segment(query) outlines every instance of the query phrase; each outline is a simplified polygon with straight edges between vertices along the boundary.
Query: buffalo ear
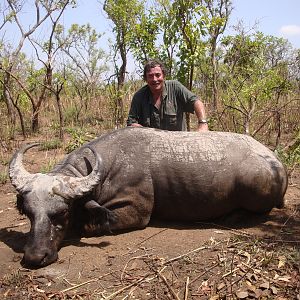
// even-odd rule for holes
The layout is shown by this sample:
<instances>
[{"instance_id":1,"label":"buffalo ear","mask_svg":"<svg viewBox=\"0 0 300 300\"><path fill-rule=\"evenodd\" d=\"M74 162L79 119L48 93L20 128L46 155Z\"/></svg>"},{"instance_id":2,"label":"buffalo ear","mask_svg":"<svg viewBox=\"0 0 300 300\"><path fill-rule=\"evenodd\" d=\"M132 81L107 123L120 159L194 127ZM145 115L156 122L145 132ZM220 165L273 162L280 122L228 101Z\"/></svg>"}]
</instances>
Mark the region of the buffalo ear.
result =
<instances>
[{"instance_id":1,"label":"buffalo ear","mask_svg":"<svg viewBox=\"0 0 300 300\"><path fill-rule=\"evenodd\" d=\"M89 201L85 202L84 207L90 212L92 212L93 209L101 208L105 208L104 207L100 206L100 204L94 200L87 200Z\"/></svg>"},{"instance_id":2,"label":"buffalo ear","mask_svg":"<svg viewBox=\"0 0 300 300\"><path fill-rule=\"evenodd\" d=\"M102 206L94 200L90 200L86 202L84 206L88 211L91 218L91 223L96 224L94 225L99 225L106 231L111 232L110 229L110 224L116 223L116 217L114 213L110 210Z\"/></svg>"},{"instance_id":3,"label":"buffalo ear","mask_svg":"<svg viewBox=\"0 0 300 300\"><path fill-rule=\"evenodd\" d=\"M24 213L24 198L19 194L17 194L17 197L16 195L17 199L16 206L20 214L23 215Z\"/></svg>"}]
</instances>

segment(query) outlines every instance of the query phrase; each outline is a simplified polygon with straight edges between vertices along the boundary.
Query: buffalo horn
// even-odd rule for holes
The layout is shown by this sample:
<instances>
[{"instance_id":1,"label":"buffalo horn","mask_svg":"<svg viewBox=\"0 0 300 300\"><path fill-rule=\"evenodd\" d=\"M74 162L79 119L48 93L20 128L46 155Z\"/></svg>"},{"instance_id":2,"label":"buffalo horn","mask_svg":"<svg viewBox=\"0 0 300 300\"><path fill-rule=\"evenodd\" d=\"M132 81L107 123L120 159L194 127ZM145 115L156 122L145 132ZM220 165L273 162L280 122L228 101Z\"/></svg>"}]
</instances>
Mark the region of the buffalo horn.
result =
<instances>
[{"instance_id":1,"label":"buffalo horn","mask_svg":"<svg viewBox=\"0 0 300 300\"><path fill-rule=\"evenodd\" d=\"M88 193L92 191L92 190L99 182L101 178L102 172L101 174L102 161L101 157L91 148L89 148L95 156L95 165L92 171L89 175L82 177L60 176L58 176L59 181L62 181L58 191L58 187L53 187L53 192L57 194L61 194L70 199L74 199L83 196Z\"/></svg>"},{"instance_id":2,"label":"buffalo horn","mask_svg":"<svg viewBox=\"0 0 300 300\"><path fill-rule=\"evenodd\" d=\"M24 153L29 149L31 148L39 145L39 143L34 143L32 144L28 144L24 146L14 154L9 166L9 174L12 184L16 189L18 192L22 192L28 182L33 179L34 175L26 171L24 167L22 162Z\"/></svg>"}]
</instances>

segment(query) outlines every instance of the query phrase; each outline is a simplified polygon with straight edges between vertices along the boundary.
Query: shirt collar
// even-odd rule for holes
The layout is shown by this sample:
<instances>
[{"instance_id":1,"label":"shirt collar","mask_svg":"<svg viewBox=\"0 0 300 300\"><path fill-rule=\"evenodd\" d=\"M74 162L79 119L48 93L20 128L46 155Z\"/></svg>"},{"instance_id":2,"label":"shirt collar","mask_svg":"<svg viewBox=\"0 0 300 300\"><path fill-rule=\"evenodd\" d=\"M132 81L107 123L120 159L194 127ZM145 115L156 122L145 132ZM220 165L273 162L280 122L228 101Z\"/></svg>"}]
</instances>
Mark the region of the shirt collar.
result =
<instances>
[{"instance_id":1,"label":"shirt collar","mask_svg":"<svg viewBox=\"0 0 300 300\"><path fill-rule=\"evenodd\" d=\"M164 84L162 94L162 98L165 98L167 95L166 81L164 81Z\"/></svg>"}]
</instances>

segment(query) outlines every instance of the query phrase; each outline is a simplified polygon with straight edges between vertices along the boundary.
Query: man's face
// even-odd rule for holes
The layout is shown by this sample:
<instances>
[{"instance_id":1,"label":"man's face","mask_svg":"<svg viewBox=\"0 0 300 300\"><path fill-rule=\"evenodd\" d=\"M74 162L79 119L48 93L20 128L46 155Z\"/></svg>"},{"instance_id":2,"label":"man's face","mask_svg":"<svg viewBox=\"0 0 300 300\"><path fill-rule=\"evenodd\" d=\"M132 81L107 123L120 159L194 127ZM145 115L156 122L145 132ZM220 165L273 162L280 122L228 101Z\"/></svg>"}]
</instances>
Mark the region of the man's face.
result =
<instances>
[{"instance_id":1,"label":"man's face","mask_svg":"<svg viewBox=\"0 0 300 300\"><path fill-rule=\"evenodd\" d=\"M160 66L155 66L155 67L150 69L146 74L146 81L152 93L162 92L164 80L164 75Z\"/></svg>"}]
</instances>

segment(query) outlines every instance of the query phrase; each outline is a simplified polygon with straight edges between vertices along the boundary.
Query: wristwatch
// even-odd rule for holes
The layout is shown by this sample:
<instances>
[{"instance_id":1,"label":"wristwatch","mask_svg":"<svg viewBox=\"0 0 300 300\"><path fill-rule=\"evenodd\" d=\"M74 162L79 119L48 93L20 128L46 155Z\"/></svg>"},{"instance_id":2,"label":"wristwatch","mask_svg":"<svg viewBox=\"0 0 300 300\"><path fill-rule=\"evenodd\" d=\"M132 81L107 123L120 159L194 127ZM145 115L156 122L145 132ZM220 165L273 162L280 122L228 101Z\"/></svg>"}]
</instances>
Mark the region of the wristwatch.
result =
<instances>
[{"instance_id":1,"label":"wristwatch","mask_svg":"<svg viewBox=\"0 0 300 300\"><path fill-rule=\"evenodd\" d=\"M199 121L198 119L198 124L203 124L207 123L207 120L205 119L200 119Z\"/></svg>"}]
</instances>

